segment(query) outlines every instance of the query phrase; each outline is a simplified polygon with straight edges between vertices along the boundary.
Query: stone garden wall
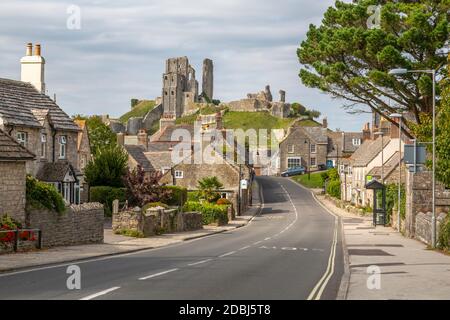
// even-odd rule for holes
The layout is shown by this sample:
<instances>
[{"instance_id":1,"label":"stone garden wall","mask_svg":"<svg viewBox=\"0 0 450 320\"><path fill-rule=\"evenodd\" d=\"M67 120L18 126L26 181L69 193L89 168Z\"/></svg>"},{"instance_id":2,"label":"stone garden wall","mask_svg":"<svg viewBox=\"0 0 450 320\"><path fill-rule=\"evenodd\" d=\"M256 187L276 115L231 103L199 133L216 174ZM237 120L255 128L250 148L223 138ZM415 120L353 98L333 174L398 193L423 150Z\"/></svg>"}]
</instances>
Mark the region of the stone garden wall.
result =
<instances>
[{"instance_id":1,"label":"stone garden wall","mask_svg":"<svg viewBox=\"0 0 450 320\"><path fill-rule=\"evenodd\" d=\"M133 231L137 231L146 237L164 233L179 232L198 230L203 228L202 219L202 215L197 212L185 212L181 213L176 209L171 209L167 210L161 209L149 209L146 213L142 213L140 207L133 210L114 213L113 215L112 224L113 232L118 233L125 230Z\"/></svg>"},{"instance_id":2,"label":"stone garden wall","mask_svg":"<svg viewBox=\"0 0 450 320\"><path fill-rule=\"evenodd\" d=\"M48 247L74 245L97 243L103 243L104 237L104 212L103 205L96 203L88 203L80 205L74 205L67 207L65 212L60 214L43 209L29 209L27 213L26 223L29 228L42 229L42 243L43 247Z\"/></svg>"}]
</instances>

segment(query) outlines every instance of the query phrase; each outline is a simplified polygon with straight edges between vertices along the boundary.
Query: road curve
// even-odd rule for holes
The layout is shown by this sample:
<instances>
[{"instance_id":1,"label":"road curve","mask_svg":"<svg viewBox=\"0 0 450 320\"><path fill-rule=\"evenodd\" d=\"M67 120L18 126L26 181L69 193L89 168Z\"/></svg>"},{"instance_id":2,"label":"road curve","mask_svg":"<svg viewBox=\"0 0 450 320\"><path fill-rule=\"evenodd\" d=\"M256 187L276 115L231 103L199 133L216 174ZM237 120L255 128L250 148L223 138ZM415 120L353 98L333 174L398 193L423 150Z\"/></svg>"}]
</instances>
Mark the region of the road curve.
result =
<instances>
[{"instance_id":1,"label":"road curve","mask_svg":"<svg viewBox=\"0 0 450 320\"><path fill-rule=\"evenodd\" d=\"M67 265L60 265L0 275L0 299L150 299L209 300L213 299L230 300L279 300L336 299L343 271L343 263L340 224L337 219L317 203L309 191L285 178L259 177L258 181L262 188L264 204L261 213L248 226L232 231L163 248L75 263L81 270L81 290L67 290Z\"/></svg>"}]
</instances>

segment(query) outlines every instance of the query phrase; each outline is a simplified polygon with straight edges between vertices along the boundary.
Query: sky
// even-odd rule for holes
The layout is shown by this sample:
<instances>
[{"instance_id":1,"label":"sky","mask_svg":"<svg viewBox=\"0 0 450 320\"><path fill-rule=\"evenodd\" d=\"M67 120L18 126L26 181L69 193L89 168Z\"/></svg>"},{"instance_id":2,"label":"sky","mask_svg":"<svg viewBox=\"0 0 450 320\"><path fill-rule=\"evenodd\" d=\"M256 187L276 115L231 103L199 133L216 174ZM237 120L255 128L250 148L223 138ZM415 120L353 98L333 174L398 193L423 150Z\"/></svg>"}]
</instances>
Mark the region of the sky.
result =
<instances>
[{"instance_id":1,"label":"sky","mask_svg":"<svg viewBox=\"0 0 450 320\"><path fill-rule=\"evenodd\" d=\"M130 110L130 98L151 99L161 95L165 60L170 57L187 56L197 72L197 78L201 85L201 71L203 58L214 59L214 98L226 102L245 98L247 93L261 92L268 83L276 100L279 96L278 92L281 88L287 92L286 98L288 102L300 102L309 108L318 110L327 117L330 128L359 132L371 116L367 114L351 115L341 108L345 101L334 99L318 90L303 86L298 76L301 67L295 52L305 37L310 24L320 24L323 14L335 0L219 0L74 0L70 1L52 0L2 0L0 4L0 77L20 80L20 58L25 54L26 42L40 43L46 62L46 84L49 96L56 94L58 104L69 114L108 114L112 117L116 117ZM80 20L72 9L74 4L80 11Z\"/></svg>"}]
</instances>

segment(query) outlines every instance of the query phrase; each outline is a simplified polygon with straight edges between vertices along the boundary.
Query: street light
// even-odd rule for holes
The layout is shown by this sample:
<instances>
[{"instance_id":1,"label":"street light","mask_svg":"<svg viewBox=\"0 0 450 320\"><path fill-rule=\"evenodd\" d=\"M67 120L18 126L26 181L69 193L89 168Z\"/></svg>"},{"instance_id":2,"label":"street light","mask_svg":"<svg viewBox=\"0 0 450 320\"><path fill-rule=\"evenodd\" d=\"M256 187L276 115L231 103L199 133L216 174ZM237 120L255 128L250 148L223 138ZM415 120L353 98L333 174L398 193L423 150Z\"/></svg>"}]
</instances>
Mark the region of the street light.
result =
<instances>
[{"instance_id":1,"label":"street light","mask_svg":"<svg viewBox=\"0 0 450 320\"><path fill-rule=\"evenodd\" d=\"M308 180L310 180L311 168L310 170L311 162L311 141L312 140L308 139L306 141L305 139L305 144L308 143L308 154L309 152L308 160L308 164L307 168L308 172Z\"/></svg>"},{"instance_id":2,"label":"street light","mask_svg":"<svg viewBox=\"0 0 450 320\"><path fill-rule=\"evenodd\" d=\"M398 216L397 217L398 231L400 232L401 227L400 229L401 220L400 215L401 211L400 207L401 203L401 178L402 174L401 167L401 147L402 127L402 121L403 115L399 113L395 113L390 115L391 118L400 120L399 121L399 171L398 192L398 208L397 212Z\"/></svg>"},{"instance_id":3,"label":"street light","mask_svg":"<svg viewBox=\"0 0 450 320\"><path fill-rule=\"evenodd\" d=\"M433 126L432 133L433 137L432 142L432 188L432 247L435 248L436 246L436 225L435 194L435 186L436 156L436 70L409 70L400 68L389 71L389 74L395 76L400 75L404 75L408 73L426 73L432 75L432 91L433 113Z\"/></svg>"},{"instance_id":4,"label":"street light","mask_svg":"<svg viewBox=\"0 0 450 320\"><path fill-rule=\"evenodd\" d=\"M379 136L381 136L381 152L382 156L381 163L382 161L381 168L381 181L383 185L384 183L384 133L381 131L377 132L375 132L374 135Z\"/></svg>"}]
</instances>

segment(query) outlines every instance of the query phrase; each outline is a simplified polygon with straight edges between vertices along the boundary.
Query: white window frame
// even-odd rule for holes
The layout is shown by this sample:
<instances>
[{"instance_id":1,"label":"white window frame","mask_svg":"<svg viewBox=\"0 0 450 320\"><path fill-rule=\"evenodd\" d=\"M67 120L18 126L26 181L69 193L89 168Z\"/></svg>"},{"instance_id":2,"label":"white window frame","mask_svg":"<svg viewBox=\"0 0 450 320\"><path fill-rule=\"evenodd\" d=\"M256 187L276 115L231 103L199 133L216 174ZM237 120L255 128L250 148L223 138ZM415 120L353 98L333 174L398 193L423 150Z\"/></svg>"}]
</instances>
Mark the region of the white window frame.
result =
<instances>
[{"instance_id":1,"label":"white window frame","mask_svg":"<svg viewBox=\"0 0 450 320\"><path fill-rule=\"evenodd\" d=\"M41 133L41 158L46 158L47 156L47 134L45 133Z\"/></svg>"},{"instance_id":2,"label":"white window frame","mask_svg":"<svg viewBox=\"0 0 450 320\"><path fill-rule=\"evenodd\" d=\"M67 136L64 135L59 137L59 159L66 159L67 155Z\"/></svg>"},{"instance_id":3,"label":"white window frame","mask_svg":"<svg viewBox=\"0 0 450 320\"><path fill-rule=\"evenodd\" d=\"M178 179L183 179L184 177L184 172L180 170L175 170L175 178Z\"/></svg>"},{"instance_id":4,"label":"white window frame","mask_svg":"<svg viewBox=\"0 0 450 320\"><path fill-rule=\"evenodd\" d=\"M28 136L27 132L19 131L16 135L18 143L26 147L27 145L28 140Z\"/></svg>"},{"instance_id":5,"label":"white window frame","mask_svg":"<svg viewBox=\"0 0 450 320\"><path fill-rule=\"evenodd\" d=\"M359 138L353 138L352 141L353 146L360 146L361 144L361 139Z\"/></svg>"},{"instance_id":6,"label":"white window frame","mask_svg":"<svg viewBox=\"0 0 450 320\"><path fill-rule=\"evenodd\" d=\"M291 154L295 153L295 146L294 144L290 144L289 146L288 144L288 153Z\"/></svg>"},{"instance_id":7,"label":"white window frame","mask_svg":"<svg viewBox=\"0 0 450 320\"><path fill-rule=\"evenodd\" d=\"M312 154L316 154L317 152L317 145L315 144L310 144L310 153Z\"/></svg>"},{"instance_id":8,"label":"white window frame","mask_svg":"<svg viewBox=\"0 0 450 320\"><path fill-rule=\"evenodd\" d=\"M300 157L288 157L287 160L287 164L286 162L287 168L288 169L300 166L303 164L301 164L302 158ZM299 164L295 166L290 167L289 165L289 161L292 160L298 160Z\"/></svg>"}]
</instances>

